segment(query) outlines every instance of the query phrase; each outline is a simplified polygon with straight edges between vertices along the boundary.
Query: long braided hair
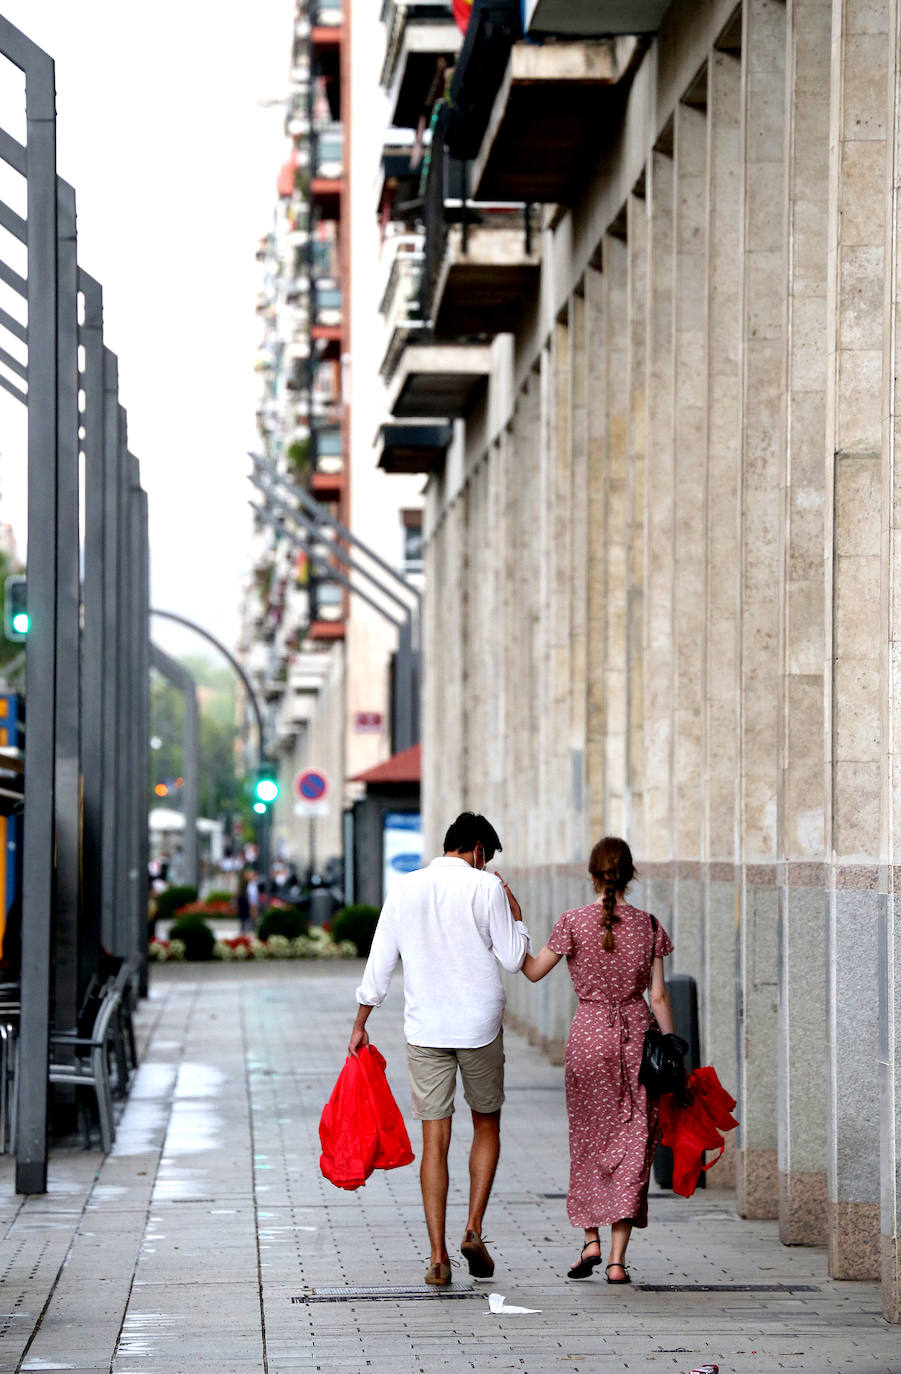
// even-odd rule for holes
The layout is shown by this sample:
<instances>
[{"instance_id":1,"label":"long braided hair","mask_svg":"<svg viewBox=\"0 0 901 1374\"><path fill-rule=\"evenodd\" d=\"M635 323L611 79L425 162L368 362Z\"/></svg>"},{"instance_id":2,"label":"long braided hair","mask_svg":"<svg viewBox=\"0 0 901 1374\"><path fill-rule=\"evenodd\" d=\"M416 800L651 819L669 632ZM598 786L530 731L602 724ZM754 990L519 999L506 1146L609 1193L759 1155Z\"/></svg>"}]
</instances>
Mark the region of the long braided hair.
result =
<instances>
[{"instance_id":1,"label":"long braided hair","mask_svg":"<svg viewBox=\"0 0 901 1374\"><path fill-rule=\"evenodd\" d=\"M635 871L631 852L627 843L622 838L606 836L595 844L590 855L588 869L596 890L601 894L602 916L601 927L604 932L602 947L606 952L615 949L614 926L620 919L615 913L616 894L625 890L634 877Z\"/></svg>"}]
</instances>

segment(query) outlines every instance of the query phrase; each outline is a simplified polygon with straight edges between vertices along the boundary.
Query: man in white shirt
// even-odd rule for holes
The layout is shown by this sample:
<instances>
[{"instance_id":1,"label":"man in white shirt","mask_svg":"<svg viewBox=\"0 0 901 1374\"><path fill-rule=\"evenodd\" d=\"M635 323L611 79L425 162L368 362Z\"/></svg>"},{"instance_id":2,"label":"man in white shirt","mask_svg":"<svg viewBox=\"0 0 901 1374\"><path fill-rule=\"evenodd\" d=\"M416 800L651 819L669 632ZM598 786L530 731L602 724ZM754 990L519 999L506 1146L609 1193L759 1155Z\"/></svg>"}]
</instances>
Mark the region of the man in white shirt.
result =
<instances>
[{"instance_id":1,"label":"man in white shirt","mask_svg":"<svg viewBox=\"0 0 901 1374\"><path fill-rule=\"evenodd\" d=\"M525 924L514 919L500 878L483 870L502 846L495 830L483 816L464 811L449 828L444 840L444 856L401 878L384 903L357 998L359 1006L349 1045L351 1055L370 1041L365 1026L372 1009L383 1002L399 957L403 962L405 1005L404 1023L414 1116L422 1121L423 1142L420 1178L432 1256L424 1281L437 1287L450 1284L451 1271L445 1236L449 1144L458 1066L473 1120L469 1212L461 1250L474 1277L491 1277L495 1267L480 1232L499 1157L504 1054L501 1024L506 999L498 965L510 972L519 971L530 946Z\"/></svg>"}]
</instances>

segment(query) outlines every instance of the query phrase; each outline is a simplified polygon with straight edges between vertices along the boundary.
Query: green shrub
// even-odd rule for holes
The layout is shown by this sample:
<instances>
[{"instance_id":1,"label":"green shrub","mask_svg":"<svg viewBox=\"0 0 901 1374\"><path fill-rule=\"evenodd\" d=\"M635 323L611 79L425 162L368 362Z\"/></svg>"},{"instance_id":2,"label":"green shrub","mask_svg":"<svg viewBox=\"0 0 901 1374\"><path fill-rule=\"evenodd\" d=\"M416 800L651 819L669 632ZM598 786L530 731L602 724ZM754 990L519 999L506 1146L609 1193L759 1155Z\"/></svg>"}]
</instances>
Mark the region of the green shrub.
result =
<instances>
[{"instance_id":1,"label":"green shrub","mask_svg":"<svg viewBox=\"0 0 901 1374\"><path fill-rule=\"evenodd\" d=\"M207 961L212 959L216 938L213 931L203 918L195 914L189 914L176 919L171 926L169 933L170 945L173 940L181 941L185 947L185 958L190 961Z\"/></svg>"},{"instance_id":2,"label":"green shrub","mask_svg":"<svg viewBox=\"0 0 901 1374\"><path fill-rule=\"evenodd\" d=\"M172 885L156 896L156 917L160 920L170 920L180 908L196 900L198 893L196 887L188 885Z\"/></svg>"},{"instance_id":3,"label":"green shrub","mask_svg":"<svg viewBox=\"0 0 901 1374\"><path fill-rule=\"evenodd\" d=\"M265 941L274 935L283 936L290 941L307 934L309 926L306 917L295 907L279 908L275 907L267 911L260 921L256 932L259 939Z\"/></svg>"},{"instance_id":4,"label":"green shrub","mask_svg":"<svg viewBox=\"0 0 901 1374\"><path fill-rule=\"evenodd\" d=\"M233 903L235 899L235 894L228 890L222 889L220 890L213 890L208 893L204 899L207 904L225 903Z\"/></svg>"},{"instance_id":5,"label":"green shrub","mask_svg":"<svg viewBox=\"0 0 901 1374\"><path fill-rule=\"evenodd\" d=\"M330 923L330 932L332 940L337 944L343 941L350 941L356 946L358 954L362 957L368 956L379 915L378 908L365 904L353 904L344 907L335 914Z\"/></svg>"}]
</instances>

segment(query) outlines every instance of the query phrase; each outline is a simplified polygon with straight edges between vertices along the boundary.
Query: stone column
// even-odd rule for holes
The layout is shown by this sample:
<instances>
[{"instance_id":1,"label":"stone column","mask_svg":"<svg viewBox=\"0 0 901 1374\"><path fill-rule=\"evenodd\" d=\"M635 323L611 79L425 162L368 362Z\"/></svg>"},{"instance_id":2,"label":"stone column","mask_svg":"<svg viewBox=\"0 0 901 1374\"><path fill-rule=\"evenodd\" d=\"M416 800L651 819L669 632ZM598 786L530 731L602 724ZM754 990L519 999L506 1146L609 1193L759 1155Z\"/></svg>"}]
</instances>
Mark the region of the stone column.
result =
<instances>
[{"instance_id":1,"label":"stone column","mask_svg":"<svg viewBox=\"0 0 901 1374\"><path fill-rule=\"evenodd\" d=\"M706 629L703 748L704 791L702 853L705 862L703 892L703 997L701 1009L702 1062L715 1064L721 1080L730 1092L736 1092L737 1074L735 1024L735 937L736 895L735 874L738 789L735 760L739 755L738 675L739 669L738 609L739 601L740 468L741 464L739 384L740 276L735 272L741 245L741 194L740 151L741 71L739 59L731 53L713 52L708 66L707 309ZM708 1187L734 1185L734 1143L708 1178Z\"/></svg>"},{"instance_id":2,"label":"stone column","mask_svg":"<svg viewBox=\"0 0 901 1374\"><path fill-rule=\"evenodd\" d=\"M627 656L627 619L626 596L628 569L627 484L629 423L628 324L628 249L624 239L608 232L603 239L606 426L607 439L604 462L605 516L601 537L604 554L604 635L601 649L606 707L606 775L604 832L623 836L626 826Z\"/></svg>"},{"instance_id":3,"label":"stone column","mask_svg":"<svg viewBox=\"0 0 901 1374\"><path fill-rule=\"evenodd\" d=\"M828 901L828 1177L830 1270L836 1278L874 1277L879 1267L878 1043L876 1018L860 1014L877 1003L878 922L884 904L878 892L882 810L881 633L881 467L887 84L888 78L888 0L871 3L837 0L833 7L829 233L826 521L827 597L826 669L828 798L826 842L834 861Z\"/></svg>"},{"instance_id":4,"label":"stone column","mask_svg":"<svg viewBox=\"0 0 901 1374\"><path fill-rule=\"evenodd\" d=\"M739 1212L752 1218L777 1215L777 1097L774 1071L777 1049L778 890L776 883L778 724L780 406L783 391L785 282L782 216L773 209L782 205L784 167L785 6L777 0L746 0L743 11L742 60L742 121L744 197L742 272L742 575L740 704L741 716L741 832L742 854L738 972L740 1001L738 1058L739 1140L736 1183Z\"/></svg>"},{"instance_id":5,"label":"stone column","mask_svg":"<svg viewBox=\"0 0 901 1374\"><path fill-rule=\"evenodd\" d=\"M786 329L781 518L782 522L779 853L782 859L779 918L779 1234L786 1244L825 1244L826 1065L810 1049L825 1042L825 960L811 955L825 947L824 776L820 758L823 735L824 567L824 480L826 299L829 162L829 90L832 0L788 0L787 13L786 200Z\"/></svg>"},{"instance_id":6,"label":"stone column","mask_svg":"<svg viewBox=\"0 0 901 1374\"><path fill-rule=\"evenodd\" d=\"M602 272L590 266L585 275L586 353L587 506L588 514L586 576L587 658L586 668L587 714L585 770L587 790L589 835L601 836L605 823L606 765L606 702L602 663L605 624L604 565L605 486L603 478L607 431L604 332L604 282Z\"/></svg>"},{"instance_id":7,"label":"stone column","mask_svg":"<svg viewBox=\"0 0 901 1374\"><path fill-rule=\"evenodd\" d=\"M569 860L571 852L571 823L570 697L573 687L570 656L570 611L572 579L571 550L572 516L571 416L570 409L571 371L571 333L568 308L558 318L554 331L551 434L553 447L548 495L551 506L550 514L548 647L551 659L549 712L552 728L549 744L552 752L546 825L550 848L549 859L557 864Z\"/></svg>"},{"instance_id":8,"label":"stone column","mask_svg":"<svg viewBox=\"0 0 901 1374\"><path fill-rule=\"evenodd\" d=\"M674 542L675 590L673 606L674 662L673 796L675 863L674 968L701 980L700 863L701 827L702 689L706 651L705 620L706 562L704 558L707 397L706 275L707 269L707 122L704 107L679 103L674 118L675 229L674 306L675 360L674 407Z\"/></svg>"},{"instance_id":9,"label":"stone column","mask_svg":"<svg viewBox=\"0 0 901 1374\"><path fill-rule=\"evenodd\" d=\"M627 555L626 586L626 738L625 779L626 785L625 834L635 854L641 856L644 846L643 772L645 505L646 447L647 295L648 237L647 208L643 186L640 194L632 193L627 204L628 298L628 363L629 385L628 454L626 485Z\"/></svg>"},{"instance_id":10,"label":"stone column","mask_svg":"<svg viewBox=\"0 0 901 1374\"><path fill-rule=\"evenodd\" d=\"M898 571L901 566L901 491L897 456L901 448L901 411L897 398L899 367L899 324L901 320L901 101L901 2L893 0L889 8L889 138L888 170L890 181L886 276L887 325L883 385L884 407L882 487L883 491L883 584L888 630L883 671L888 690L883 694L884 759L888 769L884 787L889 816L887 897L880 933L879 964L879 1059L881 1136L881 1266L883 1313L889 1321L901 1322L901 1062L901 905L899 856L901 852L901 653L901 612Z\"/></svg>"},{"instance_id":11,"label":"stone column","mask_svg":"<svg viewBox=\"0 0 901 1374\"><path fill-rule=\"evenodd\" d=\"M571 469L570 614L571 674L569 735L571 768L572 825L570 859L584 868L593 841L589 828L590 813L586 764L588 661L591 648L588 636L588 591L586 577L591 536L588 507L588 356L587 311L584 282L571 301L572 320L570 332L571 356L569 401L570 411Z\"/></svg>"},{"instance_id":12,"label":"stone column","mask_svg":"<svg viewBox=\"0 0 901 1374\"><path fill-rule=\"evenodd\" d=\"M638 862L644 873L645 902L664 924L669 926L672 909L672 813L671 796L672 752L673 574L673 162L669 148L663 147L652 151L646 169L648 236L647 418L645 595L644 708L643 712L644 738L644 846Z\"/></svg>"}]
</instances>

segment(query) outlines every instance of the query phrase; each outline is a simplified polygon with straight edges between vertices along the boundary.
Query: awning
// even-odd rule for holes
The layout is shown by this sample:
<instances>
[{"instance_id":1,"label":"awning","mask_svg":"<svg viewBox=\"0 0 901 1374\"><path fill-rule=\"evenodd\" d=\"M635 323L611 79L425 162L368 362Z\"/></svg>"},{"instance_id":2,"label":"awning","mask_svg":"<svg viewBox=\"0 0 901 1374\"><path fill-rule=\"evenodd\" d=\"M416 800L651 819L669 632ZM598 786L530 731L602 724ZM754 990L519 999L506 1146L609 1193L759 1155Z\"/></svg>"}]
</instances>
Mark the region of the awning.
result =
<instances>
[{"instance_id":1,"label":"awning","mask_svg":"<svg viewBox=\"0 0 901 1374\"><path fill-rule=\"evenodd\" d=\"M349 781L360 782L370 785L387 784L419 784L421 780L421 745L418 743L394 755L386 761L364 772L349 779Z\"/></svg>"}]
</instances>

